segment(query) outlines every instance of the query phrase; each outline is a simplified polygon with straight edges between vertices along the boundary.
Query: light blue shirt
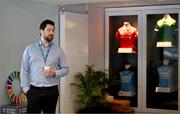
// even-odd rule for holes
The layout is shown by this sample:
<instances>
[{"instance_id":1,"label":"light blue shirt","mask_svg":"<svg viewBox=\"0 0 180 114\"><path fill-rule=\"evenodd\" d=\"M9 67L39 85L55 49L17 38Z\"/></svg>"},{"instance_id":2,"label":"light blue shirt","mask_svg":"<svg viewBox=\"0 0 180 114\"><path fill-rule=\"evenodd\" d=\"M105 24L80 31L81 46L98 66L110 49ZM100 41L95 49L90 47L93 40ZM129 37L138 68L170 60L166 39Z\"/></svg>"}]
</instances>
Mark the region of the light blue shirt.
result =
<instances>
[{"instance_id":1,"label":"light blue shirt","mask_svg":"<svg viewBox=\"0 0 180 114\"><path fill-rule=\"evenodd\" d=\"M51 45L48 56L45 64L44 61L42 54L40 50L39 43L42 48L43 52L46 54L48 50L49 47L44 47L41 42L41 41L34 43L27 46L23 54L21 66L21 71L20 75L21 79L21 86L24 92L26 92L30 89L30 85L32 85L38 87L48 87L56 85L58 85L59 82L59 78L64 76L68 74L69 70L69 68L66 62L65 54L62 48L57 45L53 43ZM50 66L50 67L55 69L56 73L57 74L53 77L49 77L45 76L43 72L43 67L46 66Z\"/></svg>"}]
</instances>

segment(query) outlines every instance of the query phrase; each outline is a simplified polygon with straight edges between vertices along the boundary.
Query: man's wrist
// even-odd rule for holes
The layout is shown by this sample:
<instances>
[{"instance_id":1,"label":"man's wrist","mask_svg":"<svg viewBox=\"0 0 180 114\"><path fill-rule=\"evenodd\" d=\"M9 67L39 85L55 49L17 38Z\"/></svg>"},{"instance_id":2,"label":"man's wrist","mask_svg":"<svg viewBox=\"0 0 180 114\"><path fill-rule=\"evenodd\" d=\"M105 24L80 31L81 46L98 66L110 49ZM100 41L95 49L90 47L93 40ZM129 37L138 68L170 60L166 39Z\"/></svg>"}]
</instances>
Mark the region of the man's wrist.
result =
<instances>
[{"instance_id":1,"label":"man's wrist","mask_svg":"<svg viewBox=\"0 0 180 114\"><path fill-rule=\"evenodd\" d=\"M56 71L54 71L54 73L53 77L56 77Z\"/></svg>"},{"instance_id":2,"label":"man's wrist","mask_svg":"<svg viewBox=\"0 0 180 114\"><path fill-rule=\"evenodd\" d=\"M24 93L28 93L26 92L31 88L29 87L24 87L23 90Z\"/></svg>"}]
</instances>

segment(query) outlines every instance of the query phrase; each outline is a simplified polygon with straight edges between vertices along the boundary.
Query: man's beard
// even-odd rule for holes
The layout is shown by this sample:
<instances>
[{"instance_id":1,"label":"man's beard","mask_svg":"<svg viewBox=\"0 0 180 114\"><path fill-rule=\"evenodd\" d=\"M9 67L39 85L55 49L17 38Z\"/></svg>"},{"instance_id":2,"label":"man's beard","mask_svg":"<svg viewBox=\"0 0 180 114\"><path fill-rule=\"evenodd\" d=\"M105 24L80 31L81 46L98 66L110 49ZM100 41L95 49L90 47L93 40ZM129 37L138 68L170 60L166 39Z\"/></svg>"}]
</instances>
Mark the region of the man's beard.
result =
<instances>
[{"instance_id":1,"label":"man's beard","mask_svg":"<svg viewBox=\"0 0 180 114\"><path fill-rule=\"evenodd\" d=\"M53 39L54 38L49 38L49 37L44 35L43 37L47 42L51 42ZM52 37L53 37L53 36L52 35Z\"/></svg>"}]
</instances>

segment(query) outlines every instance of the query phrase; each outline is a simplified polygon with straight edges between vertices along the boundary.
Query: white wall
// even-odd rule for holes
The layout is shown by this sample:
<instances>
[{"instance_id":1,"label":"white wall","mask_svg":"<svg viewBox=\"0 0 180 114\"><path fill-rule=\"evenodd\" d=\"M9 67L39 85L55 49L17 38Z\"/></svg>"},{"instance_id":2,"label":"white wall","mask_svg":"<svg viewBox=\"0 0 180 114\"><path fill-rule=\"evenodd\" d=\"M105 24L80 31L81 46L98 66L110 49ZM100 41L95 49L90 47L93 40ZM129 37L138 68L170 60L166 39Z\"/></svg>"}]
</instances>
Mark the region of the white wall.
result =
<instances>
[{"instance_id":1,"label":"white wall","mask_svg":"<svg viewBox=\"0 0 180 114\"><path fill-rule=\"evenodd\" d=\"M88 8L88 27L89 31L88 33L89 41L88 39L89 45L89 64L94 64L96 69L104 69L105 67L105 49L104 26L104 8L98 7L91 5L89 5Z\"/></svg>"},{"instance_id":2,"label":"white wall","mask_svg":"<svg viewBox=\"0 0 180 114\"><path fill-rule=\"evenodd\" d=\"M83 14L71 13L65 12L61 19L63 19L65 15L65 22L59 24L65 24L65 32L64 30L60 30L60 31L64 31L64 38L61 37L61 42L64 48L65 48L65 52L67 56L67 60L70 67L70 70L69 75L61 79L61 103L61 113L71 113L76 112L79 108L80 107L79 103L75 102L77 95L77 90L73 89L72 86L69 85L73 82L74 82L74 75L76 72L80 72L84 71L84 67L88 64L88 16Z\"/></svg>"},{"instance_id":3,"label":"white wall","mask_svg":"<svg viewBox=\"0 0 180 114\"><path fill-rule=\"evenodd\" d=\"M10 72L16 70L20 71L21 56L26 45L39 39L39 25L41 21L47 18L53 20L58 25L58 11L56 6L50 5L41 4L28 2L24 2L23 0L0 0L0 106L10 103L10 102L6 93L5 88L5 83ZM56 32L56 36L55 40L56 44L58 42L58 38L57 33L58 35L58 29Z\"/></svg>"}]
</instances>

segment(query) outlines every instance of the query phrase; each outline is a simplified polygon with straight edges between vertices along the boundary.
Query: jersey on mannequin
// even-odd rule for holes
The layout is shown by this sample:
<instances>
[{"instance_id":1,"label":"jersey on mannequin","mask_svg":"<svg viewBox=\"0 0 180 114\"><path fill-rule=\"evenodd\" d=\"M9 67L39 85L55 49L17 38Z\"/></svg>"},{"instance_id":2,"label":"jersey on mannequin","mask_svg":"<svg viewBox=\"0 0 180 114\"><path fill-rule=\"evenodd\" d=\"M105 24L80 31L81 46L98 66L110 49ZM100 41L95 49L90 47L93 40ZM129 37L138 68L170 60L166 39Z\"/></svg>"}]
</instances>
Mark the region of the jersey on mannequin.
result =
<instances>
[{"instance_id":1,"label":"jersey on mannequin","mask_svg":"<svg viewBox=\"0 0 180 114\"><path fill-rule=\"evenodd\" d=\"M124 23L123 21L123 26L118 29L116 33L115 38L119 39L119 47L122 48L132 48L132 51L135 52L137 51L136 46L136 41L138 38L138 32L137 28L134 27L130 25L130 22L126 21Z\"/></svg>"},{"instance_id":2,"label":"jersey on mannequin","mask_svg":"<svg viewBox=\"0 0 180 114\"><path fill-rule=\"evenodd\" d=\"M159 77L158 76L159 79L158 86L161 87L173 88L175 85L174 81L175 83L175 71L174 67L169 65L169 61L170 63L169 59L164 59L163 61L163 65L159 66L157 69Z\"/></svg>"},{"instance_id":3,"label":"jersey on mannequin","mask_svg":"<svg viewBox=\"0 0 180 114\"><path fill-rule=\"evenodd\" d=\"M171 43L167 46L170 47L174 45L176 41L175 40L175 34L176 30L175 23L176 25L176 20L172 18L169 14L165 14L160 20L158 20L156 24L157 24L155 30L157 32L158 36L158 42L169 42ZM165 46L162 46L161 45L159 46L157 43L157 47L164 47L166 46L167 47L164 43Z\"/></svg>"},{"instance_id":4,"label":"jersey on mannequin","mask_svg":"<svg viewBox=\"0 0 180 114\"><path fill-rule=\"evenodd\" d=\"M124 96L123 93L128 92L132 93L131 94L126 96L134 96L136 92L134 91L136 90L135 87L135 73L134 72L130 70L131 64L127 63L129 64L126 64L124 65L125 69L119 72L120 78L120 94L118 95L123 96Z\"/></svg>"}]
</instances>

